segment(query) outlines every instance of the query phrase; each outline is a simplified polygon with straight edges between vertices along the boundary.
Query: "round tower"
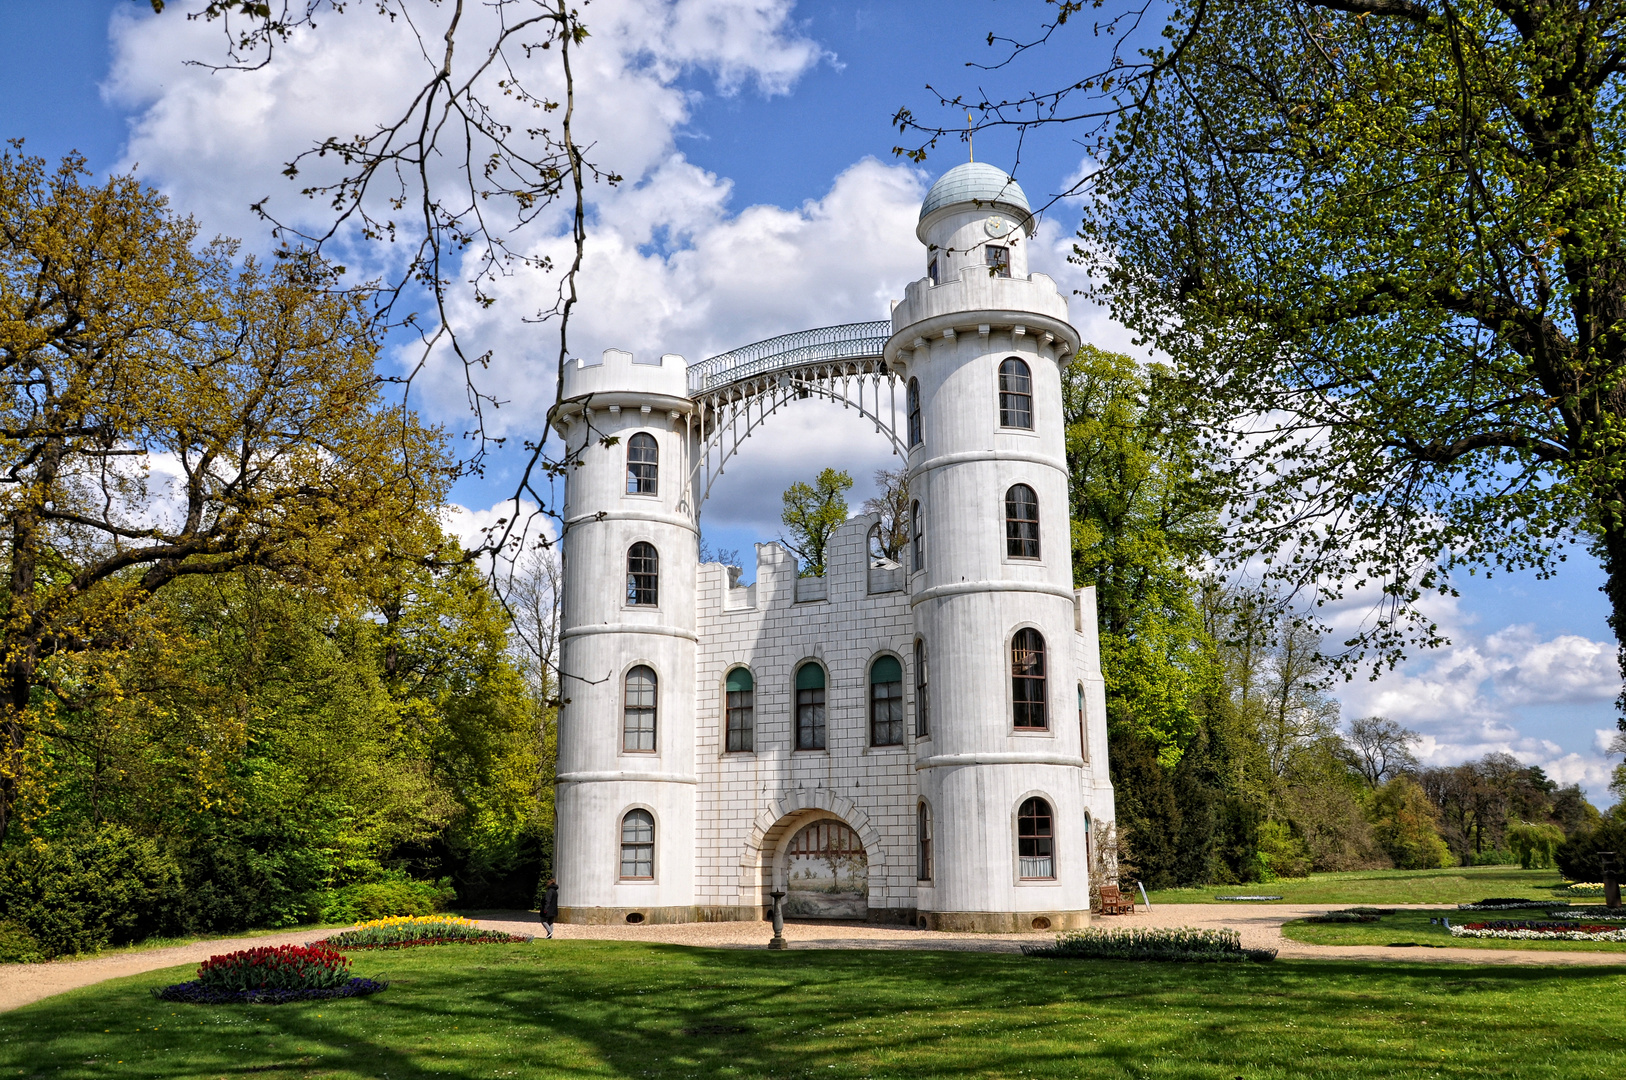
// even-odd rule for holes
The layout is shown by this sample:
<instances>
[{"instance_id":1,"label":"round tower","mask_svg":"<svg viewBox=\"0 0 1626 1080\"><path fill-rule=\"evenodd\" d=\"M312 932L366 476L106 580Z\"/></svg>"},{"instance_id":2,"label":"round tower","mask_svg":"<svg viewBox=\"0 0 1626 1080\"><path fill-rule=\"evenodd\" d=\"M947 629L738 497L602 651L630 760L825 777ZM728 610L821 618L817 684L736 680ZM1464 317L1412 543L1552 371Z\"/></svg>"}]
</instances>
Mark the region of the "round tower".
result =
<instances>
[{"instance_id":1,"label":"round tower","mask_svg":"<svg viewBox=\"0 0 1626 1080\"><path fill-rule=\"evenodd\" d=\"M555 873L559 883L560 920L565 922L686 921L692 917L696 775L694 749L697 532L690 509L690 402L682 357L636 358L629 352L607 349L599 362L570 361L565 369L563 399L548 418L568 450L561 551L560 668Z\"/></svg>"},{"instance_id":2,"label":"round tower","mask_svg":"<svg viewBox=\"0 0 1626 1080\"><path fill-rule=\"evenodd\" d=\"M919 539L907 562L918 649L929 672L928 732L916 742L922 821L931 836L930 876L920 882L917 906L926 926L952 930L1005 931L1082 926L1088 919L1087 797L1080 722L1084 653L1073 584L1060 372L1080 345L1063 297L1048 276L1028 273L1027 247L1035 227L1024 192L1007 174L991 165L975 162L951 169L932 187L923 205L916 234L926 246L926 277L911 284L895 309L885 358L907 385L910 414L908 480Z\"/></svg>"}]
</instances>

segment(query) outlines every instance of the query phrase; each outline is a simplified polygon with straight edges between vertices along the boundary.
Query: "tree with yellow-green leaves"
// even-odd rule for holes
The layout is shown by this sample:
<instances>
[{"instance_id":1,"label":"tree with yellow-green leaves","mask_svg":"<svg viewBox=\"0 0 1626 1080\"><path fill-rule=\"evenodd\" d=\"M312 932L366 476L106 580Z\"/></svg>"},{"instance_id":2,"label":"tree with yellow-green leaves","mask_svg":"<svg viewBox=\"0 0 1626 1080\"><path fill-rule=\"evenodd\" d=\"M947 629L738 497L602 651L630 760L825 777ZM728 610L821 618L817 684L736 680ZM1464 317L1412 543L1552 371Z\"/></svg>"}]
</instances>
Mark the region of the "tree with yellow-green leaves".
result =
<instances>
[{"instance_id":1,"label":"tree with yellow-green leaves","mask_svg":"<svg viewBox=\"0 0 1626 1080\"><path fill-rule=\"evenodd\" d=\"M439 435L402 408L385 406L373 366L377 348L362 294L337 290L333 269L307 253L287 252L272 265L238 259L228 242L200 243L194 222L173 213L162 196L128 176L94 184L77 158L51 171L41 159L0 154L0 521L6 577L0 633L0 835L4 837L48 754L52 713L83 694L85 670L131 644L141 610L176 582L253 568L283 583L337 596L406 553L399 550L426 508L439 505L452 475Z\"/></svg>"}]
</instances>

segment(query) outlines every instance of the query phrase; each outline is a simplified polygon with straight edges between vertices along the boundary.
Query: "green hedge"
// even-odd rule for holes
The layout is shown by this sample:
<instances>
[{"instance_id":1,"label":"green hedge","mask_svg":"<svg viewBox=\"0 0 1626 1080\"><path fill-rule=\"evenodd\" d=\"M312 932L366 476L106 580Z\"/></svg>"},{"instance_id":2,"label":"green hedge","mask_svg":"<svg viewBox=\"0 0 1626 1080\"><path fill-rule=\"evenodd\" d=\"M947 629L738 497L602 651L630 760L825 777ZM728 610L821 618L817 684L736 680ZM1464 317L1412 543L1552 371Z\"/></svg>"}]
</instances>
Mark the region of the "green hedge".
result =
<instances>
[{"instance_id":1,"label":"green hedge","mask_svg":"<svg viewBox=\"0 0 1626 1080\"><path fill-rule=\"evenodd\" d=\"M106 826L94 832L44 841L37 838L0 854L0 919L18 928L36 943L39 955L47 958L86 952L179 930L183 879L177 862L155 842L119 826Z\"/></svg>"},{"instance_id":2,"label":"green hedge","mask_svg":"<svg viewBox=\"0 0 1626 1080\"><path fill-rule=\"evenodd\" d=\"M350 885L328 892L323 898L321 908L321 922L359 922L392 916L417 916L434 914L444 910L457 898L449 878L434 882L413 879L397 872L390 872L383 880Z\"/></svg>"},{"instance_id":3,"label":"green hedge","mask_svg":"<svg viewBox=\"0 0 1626 1080\"><path fill-rule=\"evenodd\" d=\"M1276 950L1243 949L1238 931L1182 928L1106 929L1090 928L1059 933L1055 943L1047 946L1022 945L1023 953L1030 956L1060 959L1121 959L1158 961L1219 962L1266 961L1275 959Z\"/></svg>"}]
</instances>

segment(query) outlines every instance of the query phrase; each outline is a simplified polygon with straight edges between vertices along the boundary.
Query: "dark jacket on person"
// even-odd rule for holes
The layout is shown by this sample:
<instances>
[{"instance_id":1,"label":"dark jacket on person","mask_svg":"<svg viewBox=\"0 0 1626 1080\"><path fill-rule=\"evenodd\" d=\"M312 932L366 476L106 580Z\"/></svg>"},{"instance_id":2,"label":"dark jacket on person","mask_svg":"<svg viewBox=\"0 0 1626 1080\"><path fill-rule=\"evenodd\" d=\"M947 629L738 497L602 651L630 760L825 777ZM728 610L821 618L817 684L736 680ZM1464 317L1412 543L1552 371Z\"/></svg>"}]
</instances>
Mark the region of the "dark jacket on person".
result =
<instances>
[{"instance_id":1,"label":"dark jacket on person","mask_svg":"<svg viewBox=\"0 0 1626 1080\"><path fill-rule=\"evenodd\" d=\"M558 915L558 887L556 883L550 883L545 889L541 903L540 912L541 921L549 923L556 922Z\"/></svg>"}]
</instances>

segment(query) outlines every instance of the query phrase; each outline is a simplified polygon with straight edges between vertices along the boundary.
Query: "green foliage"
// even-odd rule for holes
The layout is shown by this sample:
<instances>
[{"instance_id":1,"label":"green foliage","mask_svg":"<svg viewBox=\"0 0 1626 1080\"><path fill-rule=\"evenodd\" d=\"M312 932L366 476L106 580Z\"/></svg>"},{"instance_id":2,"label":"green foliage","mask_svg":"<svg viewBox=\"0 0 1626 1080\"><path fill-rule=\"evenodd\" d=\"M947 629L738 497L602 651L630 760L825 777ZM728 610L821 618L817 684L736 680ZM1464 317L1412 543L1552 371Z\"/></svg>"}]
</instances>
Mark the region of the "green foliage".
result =
<instances>
[{"instance_id":1,"label":"green foliage","mask_svg":"<svg viewBox=\"0 0 1626 1080\"><path fill-rule=\"evenodd\" d=\"M1280 878L1301 878L1309 876L1312 866L1312 861L1303 840L1293 834L1289 824L1281 821L1266 821L1259 828L1258 853L1261 868L1260 881L1270 882Z\"/></svg>"},{"instance_id":2,"label":"green foliage","mask_svg":"<svg viewBox=\"0 0 1626 1080\"><path fill-rule=\"evenodd\" d=\"M1060 933L1055 943L1047 946L1023 945L1024 955L1058 959L1101 959L1200 962L1220 962L1269 961L1275 958L1276 950L1243 949L1238 931L1182 928L1109 929L1088 928Z\"/></svg>"},{"instance_id":3,"label":"green foliage","mask_svg":"<svg viewBox=\"0 0 1626 1080\"><path fill-rule=\"evenodd\" d=\"M449 878L434 882L411 879L400 871L385 874L383 880L351 884L323 895L320 918L322 922L351 923L393 916L426 916L445 910L457 897Z\"/></svg>"},{"instance_id":4,"label":"green foliage","mask_svg":"<svg viewBox=\"0 0 1626 1080\"><path fill-rule=\"evenodd\" d=\"M84 953L171 930L176 926L182 879L175 861L155 842L114 824L90 832L66 835L47 842L37 838L25 846L10 847L0 857L0 919L24 930L46 958Z\"/></svg>"},{"instance_id":5,"label":"green foliage","mask_svg":"<svg viewBox=\"0 0 1626 1080\"><path fill-rule=\"evenodd\" d=\"M1612 851L1617 854L1616 873L1621 874L1622 861L1626 861L1626 822L1619 817L1613 816L1602 821L1596 828L1580 832L1570 837L1555 851L1555 860L1560 870L1568 880L1584 882L1603 882L1603 865L1599 853Z\"/></svg>"},{"instance_id":6,"label":"green foliage","mask_svg":"<svg viewBox=\"0 0 1626 1080\"><path fill-rule=\"evenodd\" d=\"M47 958L39 943L27 929L14 921L0 921L0 963L27 963L43 961Z\"/></svg>"},{"instance_id":7,"label":"green foliage","mask_svg":"<svg viewBox=\"0 0 1626 1080\"><path fill-rule=\"evenodd\" d=\"M848 518L848 509L845 494L853 485L853 479L847 472L825 467L811 485L798 480L783 492L782 522L789 531L789 538L781 537L781 543L800 558L802 576L823 576L825 568L825 548L832 532Z\"/></svg>"},{"instance_id":8,"label":"green foliage","mask_svg":"<svg viewBox=\"0 0 1626 1080\"><path fill-rule=\"evenodd\" d=\"M1437 810L1420 785L1409 776L1402 775L1392 779L1375 793L1371 809L1374 837L1398 869L1427 869L1453 866L1456 860L1437 832Z\"/></svg>"}]
</instances>

